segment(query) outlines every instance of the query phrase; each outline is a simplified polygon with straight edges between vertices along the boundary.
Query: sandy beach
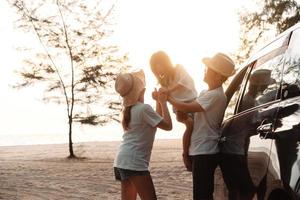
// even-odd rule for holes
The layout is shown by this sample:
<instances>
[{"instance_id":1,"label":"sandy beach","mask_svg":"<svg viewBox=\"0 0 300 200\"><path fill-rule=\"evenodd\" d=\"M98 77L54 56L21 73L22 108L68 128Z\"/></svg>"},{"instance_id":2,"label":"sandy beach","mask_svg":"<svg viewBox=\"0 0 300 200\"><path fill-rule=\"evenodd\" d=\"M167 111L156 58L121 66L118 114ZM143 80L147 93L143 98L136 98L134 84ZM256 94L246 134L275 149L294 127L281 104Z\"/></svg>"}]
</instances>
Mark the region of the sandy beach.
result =
<instances>
[{"instance_id":1,"label":"sandy beach","mask_svg":"<svg viewBox=\"0 0 300 200\"><path fill-rule=\"evenodd\" d=\"M114 158L120 142L91 142L85 143L74 144L76 155L85 158L72 160L66 158L68 155L68 148L66 144L41 145L24 146L0 147L0 199L7 200L57 200L63 199L90 200L113 200L120 199L120 183L114 180L112 167ZM175 200L187 200L192 199L192 181L191 173L186 171L181 160L181 140L156 140L153 149L150 169L153 179L158 199ZM224 186L222 176L218 168L215 177L215 200L225 199L224 194L227 190Z\"/></svg>"}]
</instances>

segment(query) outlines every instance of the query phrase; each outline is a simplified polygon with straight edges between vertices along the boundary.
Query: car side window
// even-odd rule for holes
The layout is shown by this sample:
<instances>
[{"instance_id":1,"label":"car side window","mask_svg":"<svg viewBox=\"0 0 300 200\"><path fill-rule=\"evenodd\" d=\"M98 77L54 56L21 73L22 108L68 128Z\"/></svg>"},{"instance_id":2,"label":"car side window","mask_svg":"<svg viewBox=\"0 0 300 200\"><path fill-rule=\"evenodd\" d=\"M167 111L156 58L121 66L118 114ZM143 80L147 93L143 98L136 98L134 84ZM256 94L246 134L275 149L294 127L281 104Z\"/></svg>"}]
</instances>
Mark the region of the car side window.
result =
<instances>
[{"instance_id":1,"label":"car side window","mask_svg":"<svg viewBox=\"0 0 300 200\"><path fill-rule=\"evenodd\" d=\"M239 112L250 109L257 106L276 100L278 96L278 90L280 86L281 75L284 59L284 54L280 54L270 59L262 61L261 59L266 59L264 58L258 59L253 68L250 74L246 85L244 94L240 103Z\"/></svg>"},{"instance_id":2,"label":"car side window","mask_svg":"<svg viewBox=\"0 0 300 200\"><path fill-rule=\"evenodd\" d=\"M283 73L282 90L282 97L286 99L287 98L289 98L300 95L300 44L300 29L296 29L293 33L291 37L289 49L287 51L286 56L286 60Z\"/></svg>"},{"instance_id":3,"label":"car side window","mask_svg":"<svg viewBox=\"0 0 300 200\"><path fill-rule=\"evenodd\" d=\"M242 98L241 105L239 110L242 111L270 102L276 100L281 78L281 73L283 65L284 59L284 54L280 54L267 61L260 65L260 60L257 61L253 68L246 85L246 90Z\"/></svg>"}]
</instances>

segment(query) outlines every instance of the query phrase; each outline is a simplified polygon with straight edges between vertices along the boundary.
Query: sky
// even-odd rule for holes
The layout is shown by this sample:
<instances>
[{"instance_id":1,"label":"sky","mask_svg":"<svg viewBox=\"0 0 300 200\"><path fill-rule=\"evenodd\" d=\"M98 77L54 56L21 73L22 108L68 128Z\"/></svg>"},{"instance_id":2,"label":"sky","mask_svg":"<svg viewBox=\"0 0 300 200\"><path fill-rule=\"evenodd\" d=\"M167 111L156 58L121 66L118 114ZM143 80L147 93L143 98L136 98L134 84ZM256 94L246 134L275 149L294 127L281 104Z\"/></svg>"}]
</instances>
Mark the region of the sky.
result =
<instances>
[{"instance_id":1,"label":"sky","mask_svg":"<svg viewBox=\"0 0 300 200\"><path fill-rule=\"evenodd\" d=\"M207 1L187 0L119 0L117 4L115 14L116 25L112 41L120 46L120 50L129 53L129 63L136 69L144 69L147 79L146 103L154 104L150 97L151 90L157 85L150 71L149 60L152 53L159 50L163 50L168 53L174 64L182 64L193 77L198 91L206 87L202 80L203 70L202 57L212 56L217 52L234 53L238 47L239 37L239 25L237 11L242 7L251 8L255 5L253 1L225 0L211 0ZM0 50L1 54L0 71L0 81L1 99L0 108L1 112L0 119L0 145L32 144L41 143L58 143L67 142L67 122L64 107L53 104L46 104L41 101L43 90L37 85L30 88L19 90L10 88L18 79L15 71L22 67L21 54L14 49L25 40L21 33L13 28L14 11L8 6L6 1L0 1ZM76 125L74 131L74 142L87 141L120 140L122 135L122 130L119 124L112 123L104 127L92 127ZM157 138L180 138L183 132L183 126L174 120L174 131L167 133L163 131L158 131Z\"/></svg>"}]
</instances>

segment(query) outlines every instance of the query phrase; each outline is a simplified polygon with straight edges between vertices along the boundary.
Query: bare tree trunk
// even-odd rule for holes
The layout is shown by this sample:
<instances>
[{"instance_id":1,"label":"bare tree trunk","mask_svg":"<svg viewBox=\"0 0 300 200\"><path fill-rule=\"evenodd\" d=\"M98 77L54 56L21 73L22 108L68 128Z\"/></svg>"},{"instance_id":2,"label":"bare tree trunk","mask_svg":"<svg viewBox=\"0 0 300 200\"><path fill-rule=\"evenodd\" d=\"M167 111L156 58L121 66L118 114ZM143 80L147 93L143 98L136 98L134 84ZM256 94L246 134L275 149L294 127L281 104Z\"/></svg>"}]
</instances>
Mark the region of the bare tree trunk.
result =
<instances>
[{"instance_id":1,"label":"bare tree trunk","mask_svg":"<svg viewBox=\"0 0 300 200\"><path fill-rule=\"evenodd\" d=\"M66 45L69 55L71 67L71 105L68 104L68 108L69 126L69 151L70 153L69 158L73 158L77 157L74 155L73 149L72 136L72 127L73 117L74 101L75 97L74 96L74 67L73 58L72 49L69 43L67 28L62 12L60 8L60 4L59 0L56 1L56 2L61 18L63 24L63 28L64 32ZM67 98L67 103L69 102Z\"/></svg>"},{"instance_id":2,"label":"bare tree trunk","mask_svg":"<svg viewBox=\"0 0 300 200\"><path fill-rule=\"evenodd\" d=\"M69 116L69 150L70 156L69 154L68 158L74 158L76 157L73 150L72 134L72 121L73 123L72 117Z\"/></svg>"}]
</instances>

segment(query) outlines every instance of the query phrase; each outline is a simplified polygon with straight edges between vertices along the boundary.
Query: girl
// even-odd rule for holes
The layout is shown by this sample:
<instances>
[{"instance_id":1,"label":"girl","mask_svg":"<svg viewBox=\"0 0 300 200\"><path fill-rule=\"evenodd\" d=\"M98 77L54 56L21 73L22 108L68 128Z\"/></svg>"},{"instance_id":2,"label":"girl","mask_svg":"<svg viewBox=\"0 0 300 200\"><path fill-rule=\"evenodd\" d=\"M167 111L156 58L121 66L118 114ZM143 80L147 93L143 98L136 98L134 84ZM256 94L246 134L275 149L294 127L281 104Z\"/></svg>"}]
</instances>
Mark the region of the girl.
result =
<instances>
[{"instance_id":1,"label":"girl","mask_svg":"<svg viewBox=\"0 0 300 200\"><path fill-rule=\"evenodd\" d=\"M142 200L153 200L157 199L154 187L150 173L148 169L156 128L158 127L165 130L172 130L172 124L169 112L166 104L167 96L161 93L157 93L157 100L160 107L159 113L155 112L150 105L144 103L145 79L143 71L138 71L140 72L121 74L117 77L115 84L115 89L123 98L123 107L124 105L122 124L124 130L123 141L119 148L119 151L114 162L114 170L116 179L121 181L121 200L136 200L138 193Z\"/></svg>"},{"instance_id":2,"label":"girl","mask_svg":"<svg viewBox=\"0 0 300 200\"><path fill-rule=\"evenodd\" d=\"M162 51L158 51L153 54L150 59L150 63L151 69L158 81L161 87L160 91L165 93L169 95L178 101L183 102L190 102L194 100L197 96L197 92L195 88L193 79L191 77L181 65L177 65L173 66L171 61L169 57L166 53ZM188 151L190 143L191 134L193 129L193 115L186 112L181 112L173 107L174 112L178 121L184 123L186 127L186 129L183 135L183 161L188 171L191 171L191 162L188 155ZM156 99L157 92L155 90L153 93L153 98ZM156 106L159 108L159 105Z\"/></svg>"}]
</instances>

